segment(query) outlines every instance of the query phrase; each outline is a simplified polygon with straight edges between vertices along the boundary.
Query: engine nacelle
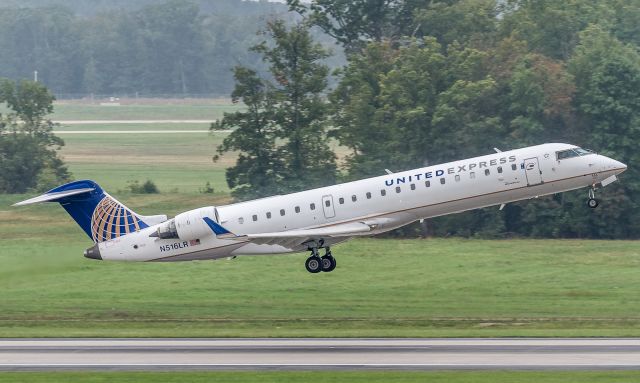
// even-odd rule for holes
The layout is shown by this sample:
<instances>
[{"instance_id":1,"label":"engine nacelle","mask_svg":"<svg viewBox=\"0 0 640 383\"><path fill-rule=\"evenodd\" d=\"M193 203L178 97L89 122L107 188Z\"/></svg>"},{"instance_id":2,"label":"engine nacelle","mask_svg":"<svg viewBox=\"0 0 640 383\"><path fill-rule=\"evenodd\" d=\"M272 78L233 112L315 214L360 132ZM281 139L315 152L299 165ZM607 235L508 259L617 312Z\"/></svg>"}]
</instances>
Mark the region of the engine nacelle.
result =
<instances>
[{"instance_id":1,"label":"engine nacelle","mask_svg":"<svg viewBox=\"0 0 640 383\"><path fill-rule=\"evenodd\" d=\"M177 234L180 239L189 240L199 239L214 233L204 220L203 218L207 217L215 221L217 221L215 207L210 206L193 210L179 214L174 218Z\"/></svg>"},{"instance_id":2,"label":"engine nacelle","mask_svg":"<svg viewBox=\"0 0 640 383\"><path fill-rule=\"evenodd\" d=\"M172 219L159 226L157 231L151 235L162 239L177 238L184 240L193 240L202 238L207 236L213 234L212 230L206 223L203 218L207 217L213 220L217 220L216 209L211 206L192 210L179 214Z\"/></svg>"}]
</instances>

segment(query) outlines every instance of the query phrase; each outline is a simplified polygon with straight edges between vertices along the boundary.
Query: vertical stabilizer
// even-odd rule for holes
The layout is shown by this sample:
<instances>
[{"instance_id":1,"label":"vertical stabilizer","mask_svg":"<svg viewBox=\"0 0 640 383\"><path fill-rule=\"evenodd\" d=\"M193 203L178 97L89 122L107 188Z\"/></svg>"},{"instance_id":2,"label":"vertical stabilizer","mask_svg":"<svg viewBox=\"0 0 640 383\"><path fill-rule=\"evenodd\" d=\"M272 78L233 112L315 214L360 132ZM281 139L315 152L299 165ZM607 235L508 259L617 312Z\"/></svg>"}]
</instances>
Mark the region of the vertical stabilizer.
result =
<instances>
[{"instance_id":1,"label":"vertical stabilizer","mask_svg":"<svg viewBox=\"0 0 640 383\"><path fill-rule=\"evenodd\" d=\"M42 202L58 202L78 224L93 241L97 243L122 236L148 227L152 225L166 220L166 216L156 216L146 217L137 214L108 194L96 182L89 180L82 180L69 183L55 188L40 196L14 204L18 206Z\"/></svg>"}]
</instances>

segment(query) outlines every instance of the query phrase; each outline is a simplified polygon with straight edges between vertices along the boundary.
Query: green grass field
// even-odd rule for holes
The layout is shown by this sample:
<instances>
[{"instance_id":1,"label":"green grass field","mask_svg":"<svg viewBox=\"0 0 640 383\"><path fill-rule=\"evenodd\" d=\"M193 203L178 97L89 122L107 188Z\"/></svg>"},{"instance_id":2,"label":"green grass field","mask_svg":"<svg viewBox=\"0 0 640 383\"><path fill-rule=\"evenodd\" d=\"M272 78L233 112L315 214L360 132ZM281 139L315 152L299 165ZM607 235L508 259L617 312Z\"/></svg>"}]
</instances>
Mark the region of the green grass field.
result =
<instances>
[{"instance_id":1,"label":"green grass field","mask_svg":"<svg viewBox=\"0 0 640 383\"><path fill-rule=\"evenodd\" d=\"M152 119L156 120L169 119L192 120L215 120L223 117L222 113L242 109L243 105L232 104L228 101L204 100L181 104L173 104L160 101L149 104L141 104L113 106L104 106L97 104L81 104L60 102L56 103L52 117L55 120L139 120Z\"/></svg>"},{"instance_id":2,"label":"green grass field","mask_svg":"<svg viewBox=\"0 0 640 383\"><path fill-rule=\"evenodd\" d=\"M144 263L110 263L82 259L82 251L92 244L59 207L54 205L8 208L22 196L0 198L0 242L0 337L26 336L320 336L640 336L640 290L638 274L640 267L640 244L633 241L524 240L495 241L452 239L420 240L364 239L351 241L333 249L340 266L331 274L310 275L302 267L306 254L238 258L234 260L164 264ZM163 194L154 196L115 195L142 214L167 213L224 201L224 196Z\"/></svg>"},{"instance_id":3,"label":"green grass field","mask_svg":"<svg viewBox=\"0 0 640 383\"><path fill-rule=\"evenodd\" d=\"M189 133L187 134L69 134L61 136L66 142L60 153L76 179L93 179L110 192L125 189L128 181L138 180L142 182L148 179L153 180L162 192L198 193L208 181L217 192L228 193L224 170L233 163L235 156L229 154L214 164L212 160L216 148L227 133ZM173 129L169 124L162 129Z\"/></svg>"},{"instance_id":4,"label":"green grass field","mask_svg":"<svg viewBox=\"0 0 640 383\"><path fill-rule=\"evenodd\" d=\"M440 383L553 383L598 383L602 382L613 383L632 382L640 380L640 372L632 371L584 372L324 372L313 371L309 372L231 372L147 373L127 373L123 372L109 373L8 373L0 374L0 382L23 383L57 382L72 383L78 382L87 383L131 383L157 382L174 383L236 382L285 383L289 382L330 383L346 382L353 383L374 383L383 382L410 383L417 382Z\"/></svg>"}]
</instances>

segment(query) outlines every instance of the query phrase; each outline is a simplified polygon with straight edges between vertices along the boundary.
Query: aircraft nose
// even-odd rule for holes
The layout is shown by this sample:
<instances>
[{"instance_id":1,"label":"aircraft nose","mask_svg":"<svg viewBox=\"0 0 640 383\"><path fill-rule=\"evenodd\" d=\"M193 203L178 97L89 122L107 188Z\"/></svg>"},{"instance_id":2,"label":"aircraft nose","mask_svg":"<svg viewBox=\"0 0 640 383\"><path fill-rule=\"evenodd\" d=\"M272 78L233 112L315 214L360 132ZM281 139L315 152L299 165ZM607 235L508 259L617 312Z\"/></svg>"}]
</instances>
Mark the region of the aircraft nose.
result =
<instances>
[{"instance_id":1,"label":"aircraft nose","mask_svg":"<svg viewBox=\"0 0 640 383\"><path fill-rule=\"evenodd\" d=\"M101 254L100 252L98 243L95 244L95 245L89 248L84 251L84 257L91 259L100 260L102 260Z\"/></svg>"},{"instance_id":2,"label":"aircraft nose","mask_svg":"<svg viewBox=\"0 0 640 383\"><path fill-rule=\"evenodd\" d=\"M612 168L618 170L618 173L622 173L623 172L627 169L627 165L619 161L615 160L611 160L612 162Z\"/></svg>"}]
</instances>

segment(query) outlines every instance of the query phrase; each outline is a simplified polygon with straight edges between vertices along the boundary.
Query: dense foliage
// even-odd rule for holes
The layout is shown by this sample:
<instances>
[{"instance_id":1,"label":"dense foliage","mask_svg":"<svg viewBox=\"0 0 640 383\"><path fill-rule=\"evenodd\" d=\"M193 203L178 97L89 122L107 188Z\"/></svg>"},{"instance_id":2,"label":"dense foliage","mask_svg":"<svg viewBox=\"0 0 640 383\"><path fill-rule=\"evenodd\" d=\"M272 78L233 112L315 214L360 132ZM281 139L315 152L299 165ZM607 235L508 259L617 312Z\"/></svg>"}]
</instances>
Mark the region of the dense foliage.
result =
<instances>
[{"instance_id":1,"label":"dense foliage","mask_svg":"<svg viewBox=\"0 0 640 383\"><path fill-rule=\"evenodd\" d=\"M263 26L265 19L288 13L284 4L263 2L241 2L233 0L178 0L154 1L150 0L116 1L77 0L69 1L36 0L4 2L0 12L0 50L5 53L0 56L0 75L11 79L32 78L38 70L38 78L56 94L69 97L89 94L147 96L205 94L228 94L233 87L232 68L240 63L247 65L257 62L257 56L248 52L248 48L260 40L256 34Z\"/></svg>"},{"instance_id":2,"label":"dense foliage","mask_svg":"<svg viewBox=\"0 0 640 383\"><path fill-rule=\"evenodd\" d=\"M618 183L601 192L603 207L594 211L585 208L586 191L581 191L508 206L502 213L493 208L435 219L426 225L404 231L423 230L427 234L500 236L513 234L530 236L619 238L640 236L640 208L633 197L640 190L640 174L635 165L640 158L636 146L640 139L640 0L572 0L568 1L524 0L390 0L370 1L316 0L309 2L288 0L290 6L343 44L349 56L338 85L331 95L334 134L351 152L346 161L345 172L348 179L382 174L383 168L402 170L487 153L494 147L508 149L546 142L568 142L591 148L629 164L629 169Z\"/></svg>"}]
</instances>

